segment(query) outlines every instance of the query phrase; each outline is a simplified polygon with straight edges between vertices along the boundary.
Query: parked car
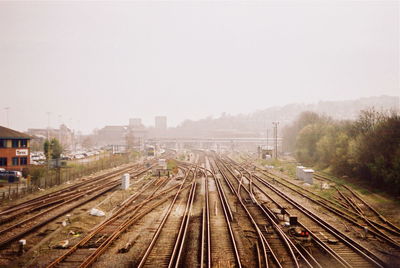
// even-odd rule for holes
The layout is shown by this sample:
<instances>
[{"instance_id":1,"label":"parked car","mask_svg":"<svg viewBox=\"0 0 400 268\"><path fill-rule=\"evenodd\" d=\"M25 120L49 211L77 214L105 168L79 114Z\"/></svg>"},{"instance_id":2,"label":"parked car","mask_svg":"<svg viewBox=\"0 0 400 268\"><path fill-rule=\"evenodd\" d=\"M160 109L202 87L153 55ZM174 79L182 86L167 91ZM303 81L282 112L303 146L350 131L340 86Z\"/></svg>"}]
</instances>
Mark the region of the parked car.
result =
<instances>
[{"instance_id":1,"label":"parked car","mask_svg":"<svg viewBox=\"0 0 400 268\"><path fill-rule=\"evenodd\" d=\"M22 173L19 171L9 171L3 170L5 171L0 171L0 179L5 179L9 181L7 182L13 182L17 181L22 177Z\"/></svg>"}]
</instances>

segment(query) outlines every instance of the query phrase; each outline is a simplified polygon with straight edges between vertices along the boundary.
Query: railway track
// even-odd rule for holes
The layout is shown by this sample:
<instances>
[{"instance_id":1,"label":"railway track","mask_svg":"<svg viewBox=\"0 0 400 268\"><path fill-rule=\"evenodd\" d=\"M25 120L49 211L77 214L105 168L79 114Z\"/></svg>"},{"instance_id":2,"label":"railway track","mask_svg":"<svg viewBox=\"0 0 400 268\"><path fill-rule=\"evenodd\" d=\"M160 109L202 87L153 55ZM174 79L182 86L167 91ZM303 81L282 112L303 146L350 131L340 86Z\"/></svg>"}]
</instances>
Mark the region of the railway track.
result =
<instances>
[{"instance_id":1,"label":"railway track","mask_svg":"<svg viewBox=\"0 0 400 268\"><path fill-rule=\"evenodd\" d=\"M174 261L175 267L189 267L193 266L197 267L208 266L208 251L209 253L208 243L209 223L207 216L209 214L207 210L206 191L206 185L205 175L199 164L201 162L205 160L200 156L197 165L197 169L195 172L195 181L196 187L192 199L192 203L187 216L187 222L186 231L183 236L180 246L180 253L176 259L180 261Z\"/></svg>"},{"instance_id":2,"label":"railway track","mask_svg":"<svg viewBox=\"0 0 400 268\"><path fill-rule=\"evenodd\" d=\"M236 240L233 234L233 229L231 223L231 212L227 212L230 209L225 196L221 189L218 179L217 179L212 167L207 158L206 162L206 166L209 165L210 169L206 167L203 170L205 174L205 187L206 207L204 212L208 214L207 221L207 239L208 243L206 244L207 250L207 260L203 267L233 267L231 266L239 267L238 260L240 261L236 244Z\"/></svg>"},{"instance_id":3,"label":"railway track","mask_svg":"<svg viewBox=\"0 0 400 268\"><path fill-rule=\"evenodd\" d=\"M268 173L263 170L259 170L263 175L282 186L299 195L324 208L337 217L341 218L350 224L358 228L359 232L363 232L364 230L368 230L368 232L381 240L385 242L385 246L389 246L395 250L400 250L400 238L398 232L388 227L367 218L360 214L326 198L314 193L282 177L275 174Z\"/></svg>"},{"instance_id":4,"label":"railway track","mask_svg":"<svg viewBox=\"0 0 400 268\"><path fill-rule=\"evenodd\" d=\"M231 246L227 246L228 252L231 251L234 257L234 261L231 263L228 260L228 264L233 264L237 267L242 267L242 261L239 252L238 244L235 237L233 227L231 222L233 221L233 215L231 207L229 203L227 195L226 195L221 182L220 183L220 179L215 176L215 168L213 168L213 177L218 196L222 209L225 221L229 236L230 243L227 244ZM220 260L215 260L219 262L220 264Z\"/></svg>"},{"instance_id":5,"label":"railway track","mask_svg":"<svg viewBox=\"0 0 400 268\"><path fill-rule=\"evenodd\" d=\"M330 244L329 247L331 247L340 255L342 254L345 261L353 266L360 267L366 267L365 260L367 260L370 265L383 267L388 266L393 266L393 263L383 261L380 256L375 254L348 236L338 230L323 220L314 213L307 209L303 206L296 202L273 185L278 183L277 178L269 177L269 182L262 178L255 176L259 182L283 198L289 203L288 207L294 207L299 211L295 212L309 217L304 217L305 219L309 218L307 221L307 227L312 226L310 222L310 217L315 222L319 222L321 227L322 225L325 231L321 232L317 227L314 231L311 227L310 234L311 232L316 239L328 241L333 239L332 238L341 242L365 259L364 262L358 258L347 258L348 251L343 246L338 248L335 244ZM326 234L321 236L321 233Z\"/></svg>"},{"instance_id":6,"label":"railway track","mask_svg":"<svg viewBox=\"0 0 400 268\"><path fill-rule=\"evenodd\" d=\"M205 168L204 171L205 180L204 181L204 205L202 213L202 218L201 239L201 243L200 264L200 268L206 267L207 268L211 268L212 264L211 253L211 233L210 198L209 184L207 170L212 174L209 170ZM206 165L206 160L204 157L204 162Z\"/></svg>"},{"instance_id":7,"label":"railway track","mask_svg":"<svg viewBox=\"0 0 400 268\"><path fill-rule=\"evenodd\" d=\"M342 221L355 220L361 226L366 226L365 217L374 221L393 231L392 236L396 236L396 228L387 224L351 190L341 186L338 201L328 201L311 191L303 190L289 180L285 181L276 175L267 173L259 169L255 170L251 162L240 164L229 158L199 151L192 159L191 163L177 161L181 177L165 178L153 178L138 182L133 193L110 212L104 220L90 230L85 232L66 249L50 249L51 257L43 258L48 267L109 267L117 265L135 267L260 267L293 267L297 268L310 267L320 268L331 267L359 268L364 267L396 267L365 245L337 228L326 220L327 215L333 215ZM72 210L69 206L79 206L78 202L82 202L99 194L112 190L117 180L112 179L112 174L105 174L95 182L88 181L75 188L66 189L21 204L15 209L9 207L0 212L3 217L3 230L13 224L11 217L22 211L36 217L31 223L17 222L21 227L30 228L39 221L46 221L47 217L55 219L65 214L61 209ZM292 226L287 223L290 217L297 217L298 222L293 225L310 234L311 240L301 240L291 232ZM388 243L378 231L370 230L367 237L374 243ZM143 168L131 174L138 176L147 169ZM345 212L344 219L333 212ZM321 217L322 210L328 214ZM120 174L128 172L121 169ZM392 241L392 248L397 241Z\"/></svg>"},{"instance_id":8,"label":"railway track","mask_svg":"<svg viewBox=\"0 0 400 268\"><path fill-rule=\"evenodd\" d=\"M178 234L177 235L172 253L169 259L168 267L179 267L180 263L183 263L183 249L188 241L187 241L189 226L189 224L193 224L190 221L194 201L196 193L197 183L196 179L194 179L191 185L184 213L181 222ZM193 250L190 254L196 255L197 251ZM197 258L195 258L194 263L196 263ZM193 172L196 173L196 171Z\"/></svg>"},{"instance_id":9,"label":"railway track","mask_svg":"<svg viewBox=\"0 0 400 268\"><path fill-rule=\"evenodd\" d=\"M328 246L334 250L341 259L345 261L346 266L349 265L352 267L384 267L385 263L377 256L370 251L359 244L348 236L341 232L321 218L280 191L267 181L257 176L255 177L258 181L285 200L296 209L296 215L303 215L302 219L304 220L303 224L312 235L320 241L332 241ZM342 242L337 244L336 244L335 240Z\"/></svg>"},{"instance_id":10,"label":"railway track","mask_svg":"<svg viewBox=\"0 0 400 268\"><path fill-rule=\"evenodd\" d=\"M128 172L131 175L140 175L149 169L141 168L136 165L132 166L126 167L97 176L93 177L81 182L51 193L45 194L2 210L0 213L0 225L6 225L10 222L16 219L21 219L21 216L25 216L27 215L43 209L55 207L61 203L68 203L68 201L81 194L92 190L92 189L101 185L110 183L112 180L117 181L116 177Z\"/></svg>"},{"instance_id":11,"label":"railway track","mask_svg":"<svg viewBox=\"0 0 400 268\"><path fill-rule=\"evenodd\" d=\"M154 180L148 183L137 193L133 195L114 213L112 217L103 222L95 228L78 243L52 262L46 267L88 267L94 263L108 248L112 243L116 240L129 228L135 223L156 208L176 195L174 191L178 189L178 194L183 188L183 184L177 184L161 191L168 181L164 179L164 181L155 186ZM145 192L154 187L150 194Z\"/></svg>"},{"instance_id":12,"label":"railway track","mask_svg":"<svg viewBox=\"0 0 400 268\"><path fill-rule=\"evenodd\" d=\"M54 202L57 198L61 199L65 196L67 196L75 191L87 186L93 185L100 181L103 181L104 179L108 179L113 176L120 175L128 171L139 167L138 164L134 164L127 167L124 167L112 170L100 175L87 179L83 181L50 193L44 194L38 197L30 199L26 201L17 203L7 207L0 210L0 217L10 214L14 212L29 208L29 209L36 208L35 205L39 206L43 204Z\"/></svg>"},{"instance_id":13,"label":"railway track","mask_svg":"<svg viewBox=\"0 0 400 268\"><path fill-rule=\"evenodd\" d=\"M326 181L339 186L336 187L344 189L345 193L338 191L345 203L349 205L350 209L360 217L365 218L372 224L376 227L381 229L386 232L388 232L397 236L400 237L400 228L388 220L374 208L358 194L348 186L343 184L337 184L337 182L327 176L317 172L314 177L322 181Z\"/></svg>"},{"instance_id":14,"label":"railway track","mask_svg":"<svg viewBox=\"0 0 400 268\"><path fill-rule=\"evenodd\" d=\"M196 187L195 180L195 172L191 169L189 169L179 189L176 193L171 203L167 209L149 244L142 255L142 256L135 266L139 268L143 267L166 266L171 267L175 263L180 261L177 255L174 260L173 259L172 255L174 251L176 255L176 249L181 247L176 244L181 243L182 229L185 224L185 219L188 215L187 214L192 202L192 197ZM193 174L193 178L189 181L190 189L187 194L186 198L181 196L183 193L183 186L188 179L190 174ZM186 205L181 217L181 207L180 203L184 201L186 199ZM173 236L176 234L176 230L179 230L178 236ZM179 219L181 219L181 223L179 224ZM171 239L171 237L175 237L175 239ZM171 263L171 261L175 261Z\"/></svg>"},{"instance_id":15,"label":"railway track","mask_svg":"<svg viewBox=\"0 0 400 268\"><path fill-rule=\"evenodd\" d=\"M315 267L309 261L306 256L297 249L294 244L278 224L273 221L268 212L257 203L250 187L249 190L244 187L243 183L223 161L219 160L219 170L224 174L224 178L231 183L236 181L235 185L232 184L232 188L238 190L234 190L242 206L251 220L257 231L262 246L266 249L262 256L266 267L274 265L278 267ZM318 263L314 260L316 267L320 267ZM228 178L228 174L230 174L231 179ZM265 261L269 259L269 263ZM268 259L268 252L270 256ZM241 191L242 188L245 191Z\"/></svg>"},{"instance_id":16,"label":"railway track","mask_svg":"<svg viewBox=\"0 0 400 268\"><path fill-rule=\"evenodd\" d=\"M257 264L258 267L299 267L302 265L312 267L300 252L295 249L293 252L294 247L293 243L288 238L280 229L280 227L271 222L274 226L270 229L272 233L267 231L266 226L267 226L265 218L260 216L265 212L256 204L252 202L252 193L246 190L247 198L242 196L241 190L242 182L225 166L223 162L219 161L218 168L229 187L235 194L241 206L254 227L257 239L254 247L256 252ZM232 180L228 178L228 174L230 174L233 181L237 181L236 185L232 185ZM296 261L298 257L300 261Z\"/></svg>"},{"instance_id":17,"label":"railway track","mask_svg":"<svg viewBox=\"0 0 400 268\"><path fill-rule=\"evenodd\" d=\"M59 202L53 202L44 208L38 202L44 202L48 201L49 196L44 196L41 198L37 198L33 203L26 202L21 208L28 215L18 222L9 224L0 230L1 239L0 240L0 248L3 248L33 232L39 228L51 222L64 215L72 210L81 206L103 195L104 194L117 188L120 184L118 176L130 170L132 168L128 168L120 171L113 175L109 175L102 177L101 181L97 183L90 182L83 190L74 187L75 192L70 194L69 198L61 197ZM133 174L136 176L140 175L147 171L147 169L143 169ZM29 215L27 211L25 211L29 207L31 212L41 211L33 215ZM12 210L13 216L19 210ZM3 211L5 216L10 209Z\"/></svg>"}]
</instances>

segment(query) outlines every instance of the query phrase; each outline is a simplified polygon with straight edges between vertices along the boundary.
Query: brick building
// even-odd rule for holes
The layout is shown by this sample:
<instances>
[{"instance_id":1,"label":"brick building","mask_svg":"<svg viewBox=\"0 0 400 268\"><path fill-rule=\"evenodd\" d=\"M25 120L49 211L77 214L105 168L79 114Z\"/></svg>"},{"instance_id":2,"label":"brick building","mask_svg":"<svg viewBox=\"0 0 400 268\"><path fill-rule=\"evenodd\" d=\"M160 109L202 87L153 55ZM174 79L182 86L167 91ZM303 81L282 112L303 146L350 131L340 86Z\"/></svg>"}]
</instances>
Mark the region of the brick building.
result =
<instances>
[{"instance_id":1,"label":"brick building","mask_svg":"<svg viewBox=\"0 0 400 268\"><path fill-rule=\"evenodd\" d=\"M21 171L30 164L30 141L31 137L29 135L4 127L0 125L0 168L3 168L7 170Z\"/></svg>"},{"instance_id":2,"label":"brick building","mask_svg":"<svg viewBox=\"0 0 400 268\"><path fill-rule=\"evenodd\" d=\"M32 142L34 143L38 143L42 144L49 136L49 139L55 138L59 140L64 149L71 149L73 148L75 136L73 131L64 124L61 124L59 128L59 129L48 128L42 129L35 129L31 128L27 130L27 134L31 136L32 138ZM32 147L34 147L33 144Z\"/></svg>"},{"instance_id":3,"label":"brick building","mask_svg":"<svg viewBox=\"0 0 400 268\"><path fill-rule=\"evenodd\" d=\"M148 130L141 124L140 119L131 119L129 126L106 126L99 130L98 129L97 136L93 138L96 140L97 144L101 146L108 145L127 145L129 139L132 138L133 147L138 150L143 146L144 142L148 135Z\"/></svg>"}]
</instances>

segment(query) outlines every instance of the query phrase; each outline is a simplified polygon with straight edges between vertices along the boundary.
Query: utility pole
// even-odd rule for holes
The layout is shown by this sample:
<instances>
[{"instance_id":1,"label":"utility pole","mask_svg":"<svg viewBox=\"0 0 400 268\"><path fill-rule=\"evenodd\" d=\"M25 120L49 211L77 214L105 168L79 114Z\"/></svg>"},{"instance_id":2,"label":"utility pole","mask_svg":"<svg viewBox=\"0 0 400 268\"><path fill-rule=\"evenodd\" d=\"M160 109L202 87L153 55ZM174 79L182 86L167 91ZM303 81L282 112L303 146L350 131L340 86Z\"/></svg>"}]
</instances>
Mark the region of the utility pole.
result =
<instances>
[{"instance_id":1,"label":"utility pole","mask_svg":"<svg viewBox=\"0 0 400 268\"><path fill-rule=\"evenodd\" d=\"M46 112L48 118L46 119L48 119L47 126L47 140L50 140L49 134L50 128L50 118L51 112Z\"/></svg>"},{"instance_id":2,"label":"utility pole","mask_svg":"<svg viewBox=\"0 0 400 268\"><path fill-rule=\"evenodd\" d=\"M51 112L46 112L48 118L47 127L47 141L48 145L47 160L47 173L45 179L45 189L47 186L47 181L46 181L49 174L51 157L51 147L49 131L50 131L50 118Z\"/></svg>"},{"instance_id":3,"label":"utility pole","mask_svg":"<svg viewBox=\"0 0 400 268\"><path fill-rule=\"evenodd\" d=\"M279 158L278 157L278 128L279 122L275 121L277 122L272 122L272 123L274 126L274 130L275 146L275 159Z\"/></svg>"},{"instance_id":4,"label":"utility pole","mask_svg":"<svg viewBox=\"0 0 400 268\"><path fill-rule=\"evenodd\" d=\"M59 140L60 144L62 144L61 140L62 136L61 130L62 131L61 127L62 123L62 116L60 115L58 115L59 123Z\"/></svg>"},{"instance_id":5,"label":"utility pole","mask_svg":"<svg viewBox=\"0 0 400 268\"><path fill-rule=\"evenodd\" d=\"M7 127L9 128L10 127L9 118L9 111L10 107L6 107L4 108L6 112L6 117Z\"/></svg>"},{"instance_id":6,"label":"utility pole","mask_svg":"<svg viewBox=\"0 0 400 268\"><path fill-rule=\"evenodd\" d=\"M80 127L80 120L77 120L77 133L76 131L77 135L76 138L75 142L76 141L75 146L75 150L76 152L76 148L79 143L80 145L80 138L81 134Z\"/></svg>"},{"instance_id":7,"label":"utility pole","mask_svg":"<svg viewBox=\"0 0 400 268\"><path fill-rule=\"evenodd\" d=\"M73 128L73 122L72 118L69 118L69 123L70 129L72 133L71 137L70 135L71 141L69 142L71 142L70 146L69 146L71 150L74 150L75 134L75 132Z\"/></svg>"}]
</instances>

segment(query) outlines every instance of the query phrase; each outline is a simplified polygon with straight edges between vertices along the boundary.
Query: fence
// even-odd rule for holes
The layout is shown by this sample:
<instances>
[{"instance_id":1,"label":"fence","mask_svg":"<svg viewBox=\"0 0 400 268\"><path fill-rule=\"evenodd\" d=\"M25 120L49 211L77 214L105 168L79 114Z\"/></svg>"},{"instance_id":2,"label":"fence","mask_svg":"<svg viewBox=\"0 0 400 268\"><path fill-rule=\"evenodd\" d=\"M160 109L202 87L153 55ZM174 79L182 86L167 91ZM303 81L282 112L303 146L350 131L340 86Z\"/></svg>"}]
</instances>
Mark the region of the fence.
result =
<instances>
[{"instance_id":1,"label":"fence","mask_svg":"<svg viewBox=\"0 0 400 268\"><path fill-rule=\"evenodd\" d=\"M29 193L31 193L62 184L75 179L95 173L99 171L119 166L120 165L128 163L134 160L135 156L123 154L125 155L109 155L93 161L84 163L69 163L66 167L50 169L44 166L32 166L29 171L29 177L25 182L11 183L4 187L0 188L0 199L2 203L13 199L20 198Z\"/></svg>"}]
</instances>

